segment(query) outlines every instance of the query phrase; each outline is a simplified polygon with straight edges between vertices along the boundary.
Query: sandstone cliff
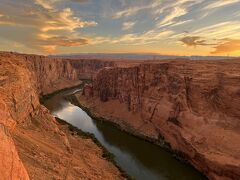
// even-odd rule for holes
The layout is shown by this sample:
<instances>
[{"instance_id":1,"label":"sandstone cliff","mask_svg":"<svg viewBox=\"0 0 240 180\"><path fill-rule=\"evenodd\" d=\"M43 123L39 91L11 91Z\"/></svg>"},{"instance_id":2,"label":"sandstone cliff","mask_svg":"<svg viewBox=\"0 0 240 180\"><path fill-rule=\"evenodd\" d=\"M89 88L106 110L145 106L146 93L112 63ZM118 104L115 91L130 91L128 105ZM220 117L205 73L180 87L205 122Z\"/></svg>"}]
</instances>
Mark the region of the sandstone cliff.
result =
<instances>
[{"instance_id":1,"label":"sandstone cliff","mask_svg":"<svg viewBox=\"0 0 240 180\"><path fill-rule=\"evenodd\" d=\"M82 59L84 60L79 59L79 60L78 60L71 59L67 60L76 71L79 79L92 79L98 72L100 70L105 67L112 67L116 65L116 63L112 61L98 60L92 60Z\"/></svg>"},{"instance_id":2,"label":"sandstone cliff","mask_svg":"<svg viewBox=\"0 0 240 180\"><path fill-rule=\"evenodd\" d=\"M101 150L93 144L91 140L84 140L67 131L65 126L60 126L44 107L39 102L39 97L67 87L75 86L80 83L79 79L90 79L94 77L93 86L87 86L83 94L77 96L81 103L93 110L96 115L113 122L133 134L152 140L158 144L162 144L164 139L170 146L211 179L239 179L240 175L240 134L239 130L240 126L240 64L239 60L231 61L168 61L156 62L93 60L77 60L50 58L42 56L7 53L0 53L0 173L2 179L48 179L52 177L56 179L73 178L71 179L84 178L100 179L98 178L122 179L121 175L115 167L101 158Z\"/></svg>"},{"instance_id":3,"label":"sandstone cliff","mask_svg":"<svg viewBox=\"0 0 240 180\"><path fill-rule=\"evenodd\" d=\"M84 60L78 59L80 60L69 59L51 58L44 56L13 54L17 57L24 58L26 62L27 66L29 70L32 74L31 78L36 78L32 81L36 84L38 90L41 95L49 94L57 90L62 89L67 87L71 87L80 83L78 80L81 79L92 79L93 76L97 74L98 71L105 67L112 67L116 64L112 61L96 60Z\"/></svg>"},{"instance_id":4,"label":"sandstone cliff","mask_svg":"<svg viewBox=\"0 0 240 180\"><path fill-rule=\"evenodd\" d=\"M0 169L1 179L7 180L30 179L80 179L86 178L97 179L101 178L122 179L121 175L117 168L107 161L102 158L102 150L98 147L89 139L83 139L72 132L69 132L65 126L60 126L50 114L48 110L38 102L40 95L51 93L57 90L79 84L77 72L72 66L68 60L49 58L43 56L29 55L25 55L13 53L3 53L0 53L0 152Z\"/></svg>"},{"instance_id":5,"label":"sandstone cliff","mask_svg":"<svg viewBox=\"0 0 240 180\"><path fill-rule=\"evenodd\" d=\"M48 94L60 89L64 88L68 86L72 86L76 85L78 79L76 71L71 65L69 61L61 60L63 59L50 58L43 56L26 55L25 57L27 65L29 70L32 74L32 77L35 78L34 81L36 84L39 93L43 95Z\"/></svg>"},{"instance_id":6,"label":"sandstone cliff","mask_svg":"<svg viewBox=\"0 0 240 180\"><path fill-rule=\"evenodd\" d=\"M82 95L77 96L81 103L92 111L96 116L103 117L119 125L124 129L139 136L153 140L159 144L164 140L169 143L172 149L179 153L198 169L205 174L211 179L240 179L240 80L240 60L230 60L228 61L167 61L147 63L143 63L134 67L122 68L118 67L110 68L105 68L99 72L93 82L93 86L94 92L89 93L89 86L86 98ZM95 95L89 98L90 93Z\"/></svg>"}]
</instances>

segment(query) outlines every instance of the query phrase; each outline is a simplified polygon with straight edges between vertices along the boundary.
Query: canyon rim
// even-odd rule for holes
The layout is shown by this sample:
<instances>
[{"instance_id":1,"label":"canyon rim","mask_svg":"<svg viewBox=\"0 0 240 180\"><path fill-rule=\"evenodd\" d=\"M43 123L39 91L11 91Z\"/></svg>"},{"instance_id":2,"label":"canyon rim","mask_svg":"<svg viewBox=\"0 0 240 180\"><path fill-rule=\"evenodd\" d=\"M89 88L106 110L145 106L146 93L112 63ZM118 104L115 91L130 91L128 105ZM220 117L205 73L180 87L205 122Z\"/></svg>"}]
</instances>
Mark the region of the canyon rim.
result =
<instances>
[{"instance_id":1,"label":"canyon rim","mask_svg":"<svg viewBox=\"0 0 240 180\"><path fill-rule=\"evenodd\" d=\"M101 149L90 140L86 140L76 136L72 137L71 132L61 126L43 105L39 104L39 98L65 88L74 87L82 83L81 78L92 80L84 86L82 91L70 96L80 106L84 108L95 118L111 122L119 128L129 133L159 145L164 146L204 174L210 179L239 179L239 103L240 98L239 89L240 80L239 75L240 63L238 59L217 61L210 61L170 60L146 62L139 61L103 60L89 60L52 58L41 56L1 52L1 132L1 175L6 179L47 179L51 177L60 178L68 177L75 178L117 179L125 178L116 167L101 156ZM91 164L91 168L84 163L98 160L100 164ZM92 167L96 174L92 174ZM78 148L83 148L82 153ZM9 152L12 156L6 156Z\"/></svg>"},{"instance_id":2,"label":"canyon rim","mask_svg":"<svg viewBox=\"0 0 240 180\"><path fill-rule=\"evenodd\" d=\"M109 180L126 179L149 180L240 180L240 4L239 0L101 0L0 0L0 180L88 180Z\"/></svg>"}]
</instances>

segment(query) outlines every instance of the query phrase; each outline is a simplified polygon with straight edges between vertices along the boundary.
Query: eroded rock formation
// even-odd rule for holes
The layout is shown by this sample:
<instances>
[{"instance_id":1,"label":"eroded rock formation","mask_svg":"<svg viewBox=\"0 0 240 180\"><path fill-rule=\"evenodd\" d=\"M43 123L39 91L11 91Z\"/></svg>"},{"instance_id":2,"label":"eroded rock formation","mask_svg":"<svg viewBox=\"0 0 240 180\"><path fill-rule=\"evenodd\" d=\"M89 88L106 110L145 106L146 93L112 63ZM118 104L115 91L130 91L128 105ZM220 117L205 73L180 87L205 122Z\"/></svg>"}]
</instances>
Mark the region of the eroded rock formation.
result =
<instances>
[{"instance_id":1,"label":"eroded rock formation","mask_svg":"<svg viewBox=\"0 0 240 180\"><path fill-rule=\"evenodd\" d=\"M240 175L240 130L240 73L240 60L218 61L166 61L156 62L93 60L77 60L49 58L43 56L25 55L10 53L0 53L0 173L4 179L48 179L52 177L56 179L69 178L75 179L88 177L94 179L104 178L117 179L122 177L116 168L101 158L101 150L94 145L91 140L84 140L67 131L65 126L60 126L44 107L39 102L39 96L79 84L79 79L94 78L93 86L88 85L77 97L83 105L87 107L96 115L117 124L126 131L161 144L165 141L169 144L171 148L180 154L192 164L211 179L239 179ZM85 154L80 152L90 152Z\"/></svg>"},{"instance_id":2,"label":"eroded rock formation","mask_svg":"<svg viewBox=\"0 0 240 180\"><path fill-rule=\"evenodd\" d=\"M1 179L7 180L28 179L83 179L89 178L92 179L122 179L121 175L117 168L109 162L102 158L102 150L89 139L84 139L69 132L65 126L60 126L50 114L48 110L38 102L40 95L51 93L60 89L73 86L80 83L77 73L68 60L49 58L41 56L29 55L25 55L3 52L0 55L0 169Z\"/></svg>"},{"instance_id":3,"label":"eroded rock formation","mask_svg":"<svg viewBox=\"0 0 240 180\"><path fill-rule=\"evenodd\" d=\"M0 159L0 170L1 178L4 179L21 179L25 180L29 179L29 177L26 170L21 161L16 150L14 143L11 137L10 131L12 131L15 127L16 123L12 119L7 108L7 107L3 101L1 101L0 104L0 154L1 152Z\"/></svg>"},{"instance_id":4,"label":"eroded rock formation","mask_svg":"<svg viewBox=\"0 0 240 180\"><path fill-rule=\"evenodd\" d=\"M90 99L80 95L77 96L83 106L88 107L97 116L103 117L119 125L125 130L137 135L154 141L159 144L164 140L169 143L171 148L180 154L198 169L211 179L240 179L240 173L240 72L240 60L218 61L185 61L167 61L147 63L125 68L121 67L105 68L99 72L93 82L94 96Z\"/></svg>"}]
</instances>

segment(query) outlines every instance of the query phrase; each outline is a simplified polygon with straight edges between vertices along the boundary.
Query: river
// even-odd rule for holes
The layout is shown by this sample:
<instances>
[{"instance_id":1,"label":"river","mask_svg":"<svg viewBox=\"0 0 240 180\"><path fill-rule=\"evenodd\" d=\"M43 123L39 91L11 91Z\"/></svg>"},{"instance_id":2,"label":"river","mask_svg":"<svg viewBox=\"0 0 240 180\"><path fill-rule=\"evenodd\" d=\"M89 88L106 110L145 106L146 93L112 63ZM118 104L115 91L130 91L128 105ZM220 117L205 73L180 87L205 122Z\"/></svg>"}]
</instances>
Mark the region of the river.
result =
<instances>
[{"instance_id":1,"label":"river","mask_svg":"<svg viewBox=\"0 0 240 180\"><path fill-rule=\"evenodd\" d=\"M192 167L183 163L182 163L174 158L171 153L168 152L160 147L153 144L140 139L123 132L109 124L95 120L88 116L88 114L78 107L72 104L67 100L63 97L75 93L81 89L78 88L74 88L57 94L44 102L44 104L50 111L52 115L59 118L64 120L85 132L89 132L95 135L95 136L104 147L115 156L115 160L118 165L132 177L138 180L200 180L207 179Z\"/></svg>"}]
</instances>

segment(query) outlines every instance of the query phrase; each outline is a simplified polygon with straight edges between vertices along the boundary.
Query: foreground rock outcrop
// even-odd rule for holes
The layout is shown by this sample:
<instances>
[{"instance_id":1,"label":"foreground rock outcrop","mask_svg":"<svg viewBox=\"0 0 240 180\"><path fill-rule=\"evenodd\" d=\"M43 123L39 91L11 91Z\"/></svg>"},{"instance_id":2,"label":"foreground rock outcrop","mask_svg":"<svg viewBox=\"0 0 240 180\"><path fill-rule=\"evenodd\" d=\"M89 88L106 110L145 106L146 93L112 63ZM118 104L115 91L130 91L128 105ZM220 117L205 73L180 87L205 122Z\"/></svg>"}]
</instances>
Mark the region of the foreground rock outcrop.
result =
<instances>
[{"instance_id":1,"label":"foreground rock outcrop","mask_svg":"<svg viewBox=\"0 0 240 180\"><path fill-rule=\"evenodd\" d=\"M10 131L15 128L15 122L11 119L5 104L3 103L5 102L0 102L0 151L1 155L0 156L0 170L1 178L4 179L21 179L25 180L29 179L29 177L26 170L21 161L16 150L14 143L12 139Z\"/></svg>"},{"instance_id":2,"label":"foreground rock outcrop","mask_svg":"<svg viewBox=\"0 0 240 180\"><path fill-rule=\"evenodd\" d=\"M102 157L103 152L91 139L80 137L63 125L59 125L46 108L39 103L39 96L48 94L60 89L74 86L80 83L77 72L72 66L69 61L65 60L32 55L24 55L13 53L2 52L0 55L0 169L1 179L7 180L44 179L104 179L108 178L113 179L123 179L122 175L116 167Z\"/></svg>"},{"instance_id":3,"label":"foreground rock outcrop","mask_svg":"<svg viewBox=\"0 0 240 180\"><path fill-rule=\"evenodd\" d=\"M93 81L93 89L90 85L84 89L83 94L78 94L76 97L83 106L87 107L92 114L97 117L101 117L118 125L123 129L134 134L150 140L158 144L163 144L163 141L167 142L170 148L176 152L211 179L240 179L240 60L216 61L185 61L166 61L147 63L147 62L131 67L119 67L105 68L98 73Z\"/></svg>"}]
</instances>

